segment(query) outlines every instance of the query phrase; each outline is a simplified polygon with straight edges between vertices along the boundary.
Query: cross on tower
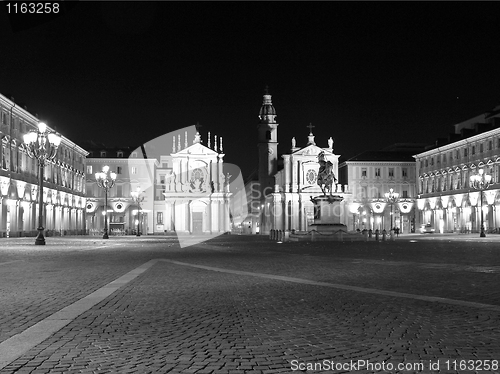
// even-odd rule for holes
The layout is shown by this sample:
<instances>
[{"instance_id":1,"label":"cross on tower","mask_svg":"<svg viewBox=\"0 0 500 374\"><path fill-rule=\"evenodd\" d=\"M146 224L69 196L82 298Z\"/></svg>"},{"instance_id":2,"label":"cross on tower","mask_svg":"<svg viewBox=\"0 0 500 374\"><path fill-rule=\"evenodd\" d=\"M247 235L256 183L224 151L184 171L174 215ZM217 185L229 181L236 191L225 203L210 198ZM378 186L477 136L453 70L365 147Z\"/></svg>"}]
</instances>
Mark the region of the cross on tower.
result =
<instances>
[{"instance_id":1,"label":"cross on tower","mask_svg":"<svg viewBox=\"0 0 500 374\"><path fill-rule=\"evenodd\" d=\"M308 127L310 130L310 134L312 134L312 128L316 127L311 124L313 123L311 123L307 126L305 127Z\"/></svg>"}]
</instances>

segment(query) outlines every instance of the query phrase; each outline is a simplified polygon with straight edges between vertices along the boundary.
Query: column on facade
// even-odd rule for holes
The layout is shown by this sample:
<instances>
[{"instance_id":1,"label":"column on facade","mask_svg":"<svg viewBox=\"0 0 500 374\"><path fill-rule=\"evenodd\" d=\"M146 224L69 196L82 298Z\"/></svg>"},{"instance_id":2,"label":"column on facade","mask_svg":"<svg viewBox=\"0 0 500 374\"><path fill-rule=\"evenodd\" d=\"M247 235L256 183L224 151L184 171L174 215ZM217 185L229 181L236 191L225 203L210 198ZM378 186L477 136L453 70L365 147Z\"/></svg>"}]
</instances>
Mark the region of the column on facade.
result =
<instances>
[{"instance_id":1,"label":"column on facade","mask_svg":"<svg viewBox=\"0 0 500 374\"><path fill-rule=\"evenodd\" d=\"M298 230L300 231L304 231L306 226L305 221L305 210L304 205L302 199L302 194L299 194L298 199Z\"/></svg>"},{"instance_id":2,"label":"column on facade","mask_svg":"<svg viewBox=\"0 0 500 374\"><path fill-rule=\"evenodd\" d=\"M297 194L293 194L291 197L291 225L290 230L297 230L298 228L298 199Z\"/></svg>"},{"instance_id":3,"label":"column on facade","mask_svg":"<svg viewBox=\"0 0 500 374\"><path fill-rule=\"evenodd\" d=\"M281 210L281 194L277 193L273 194L272 208L273 222L272 229L277 230L283 230L282 220L283 216Z\"/></svg>"},{"instance_id":4,"label":"column on facade","mask_svg":"<svg viewBox=\"0 0 500 374\"><path fill-rule=\"evenodd\" d=\"M175 215L176 205L174 200L171 204L167 204L167 210L168 212L168 207L170 207L170 230L174 230L175 231L177 229L176 224Z\"/></svg>"},{"instance_id":5,"label":"column on facade","mask_svg":"<svg viewBox=\"0 0 500 374\"><path fill-rule=\"evenodd\" d=\"M283 230L286 231L290 230L289 220L290 214L289 208L290 202L290 195L288 192L284 197L282 206L283 208Z\"/></svg>"},{"instance_id":6,"label":"column on facade","mask_svg":"<svg viewBox=\"0 0 500 374\"><path fill-rule=\"evenodd\" d=\"M5 231L6 219L6 205L5 207L6 202L5 197L0 194L0 232L4 232Z\"/></svg>"},{"instance_id":7,"label":"column on facade","mask_svg":"<svg viewBox=\"0 0 500 374\"><path fill-rule=\"evenodd\" d=\"M285 155L283 156L284 160L284 167L285 183L284 190L285 192L289 192L290 190L290 176L291 172L290 167L290 157L289 155Z\"/></svg>"},{"instance_id":8,"label":"column on facade","mask_svg":"<svg viewBox=\"0 0 500 374\"><path fill-rule=\"evenodd\" d=\"M292 157L292 179L291 184L292 182L292 187L291 192L298 192L298 165L297 161L294 161Z\"/></svg>"},{"instance_id":9,"label":"column on facade","mask_svg":"<svg viewBox=\"0 0 500 374\"><path fill-rule=\"evenodd\" d=\"M212 203L213 201L211 196L210 194L206 208L207 226L207 231L210 233L208 234L212 234Z\"/></svg>"},{"instance_id":10,"label":"column on facade","mask_svg":"<svg viewBox=\"0 0 500 374\"><path fill-rule=\"evenodd\" d=\"M213 232L217 232L219 231L218 220L219 210L218 203L218 199L214 199L216 200L211 200L211 214L212 212L211 223L212 223L211 230Z\"/></svg>"}]
</instances>

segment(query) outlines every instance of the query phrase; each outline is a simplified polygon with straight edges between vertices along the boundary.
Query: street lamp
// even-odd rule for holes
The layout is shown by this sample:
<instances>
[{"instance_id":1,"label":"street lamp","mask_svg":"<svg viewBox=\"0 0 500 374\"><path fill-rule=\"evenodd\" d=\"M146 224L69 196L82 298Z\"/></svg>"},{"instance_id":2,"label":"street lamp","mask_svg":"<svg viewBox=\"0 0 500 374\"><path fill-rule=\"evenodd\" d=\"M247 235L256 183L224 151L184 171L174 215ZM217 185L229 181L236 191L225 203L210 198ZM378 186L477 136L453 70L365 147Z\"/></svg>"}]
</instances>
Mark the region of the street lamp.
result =
<instances>
[{"instance_id":1,"label":"street lamp","mask_svg":"<svg viewBox=\"0 0 500 374\"><path fill-rule=\"evenodd\" d=\"M62 138L54 132L48 130L46 124L42 122L39 122L37 130L31 131L23 136L23 138L27 151L29 157L38 160L39 168L39 198L38 229L38 234L35 241L35 245L45 245L45 239L43 233L43 182L44 168L47 162L52 161L55 157Z\"/></svg>"},{"instance_id":2,"label":"street lamp","mask_svg":"<svg viewBox=\"0 0 500 374\"><path fill-rule=\"evenodd\" d=\"M475 189L479 190L480 194L481 216L481 226L480 237L485 237L483 215L483 191L489 187L491 180L491 175L485 174L482 168L478 170L478 174L471 176L470 179L471 186Z\"/></svg>"},{"instance_id":3,"label":"street lamp","mask_svg":"<svg viewBox=\"0 0 500 374\"><path fill-rule=\"evenodd\" d=\"M96 172L95 177L98 187L103 188L105 192L105 223L103 239L109 239L108 233L107 212L107 195L109 190L114 186L116 177L116 173L112 172L109 172L109 166L103 166L102 172Z\"/></svg>"},{"instance_id":4,"label":"street lamp","mask_svg":"<svg viewBox=\"0 0 500 374\"><path fill-rule=\"evenodd\" d=\"M144 196L140 196L141 193L140 188L141 187L137 187L136 191L131 192L132 197L133 201L137 204L138 208L137 213L138 214L137 221L137 231L136 236L140 236L139 226L140 218L141 203L144 199Z\"/></svg>"},{"instance_id":5,"label":"street lamp","mask_svg":"<svg viewBox=\"0 0 500 374\"><path fill-rule=\"evenodd\" d=\"M399 197L399 193L395 192L394 191L392 188L390 188L388 193L385 193L385 197L388 204L389 203L391 206L391 210L390 214L391 218L391 225L390 230L393 230L393 205L398 201Z\"/></svg>"}]
</instances>

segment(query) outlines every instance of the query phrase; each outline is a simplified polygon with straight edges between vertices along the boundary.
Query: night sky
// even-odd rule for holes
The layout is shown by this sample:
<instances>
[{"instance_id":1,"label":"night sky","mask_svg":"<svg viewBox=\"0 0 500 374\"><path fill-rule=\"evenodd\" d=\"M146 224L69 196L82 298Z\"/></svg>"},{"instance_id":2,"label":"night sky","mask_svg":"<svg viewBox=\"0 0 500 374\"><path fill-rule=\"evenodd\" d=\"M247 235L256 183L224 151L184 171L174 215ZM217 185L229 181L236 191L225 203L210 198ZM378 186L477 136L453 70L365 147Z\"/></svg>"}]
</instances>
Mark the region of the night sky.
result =
<instances>
[{"instance_id":1,"label":"night sky","mask_svg":"<svg viewBox=\"0 0 500 374\"><path fill-rule=\"evenodd\" d=\"M137 146L171 131L200 123L203 139L208 131L224 138L225 161L239 165L246 177L257 165L257 122L264 89L267 84L277 112L279 149L282 154L289 150L291 137L296 136L298 146L306 145L309 123L313 124L317 144L325 148L330 135L335 139L335 153L346 159L366 150L376 150L396 142L432 142L454 130L452 125L489 110L500 103L500 5L495 2L383 2L175 2L65 2L58 17L8 15L4 3L0 15L0 93L28 106L28 110L78 144L88 140L113 145Z\"/></svg>"}]
</instances>

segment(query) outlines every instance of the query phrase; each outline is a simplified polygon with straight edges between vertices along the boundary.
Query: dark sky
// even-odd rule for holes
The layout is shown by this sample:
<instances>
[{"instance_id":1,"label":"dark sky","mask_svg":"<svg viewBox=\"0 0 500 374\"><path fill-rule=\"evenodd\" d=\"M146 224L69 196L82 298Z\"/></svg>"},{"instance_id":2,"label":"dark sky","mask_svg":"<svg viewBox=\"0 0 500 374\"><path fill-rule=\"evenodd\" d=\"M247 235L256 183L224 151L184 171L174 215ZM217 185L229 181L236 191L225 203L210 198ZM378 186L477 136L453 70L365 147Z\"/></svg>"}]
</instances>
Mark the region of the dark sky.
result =
<instances>
[{"instance_id":1,"label":"dark sky","mask_svg":"<svg viewBox=\"0 0 500 374\"><path fill-rule=\"evenodd\" d=\"M330 136L335 139L335 152L347 158L369 149L378 149L396 142L432 142L452 131L452 125L491 109L500 103L500 5L495 2L239 2L65 2L60 17L44 19L41 15L9 17L4 4L0 16L0 93L13 97L67 137L80 144L85 138L106 144L136 146L158 136L200 122L203 138L208 130L224 138L225 161L240 165L245 176L257 165L257 123L264 87L268 84L278 116L280 152L288 152L291 137L295 136L300 147L306 143L309 123L313 124L318 145L325 147Z\"/></svg>"}]
</instances>

